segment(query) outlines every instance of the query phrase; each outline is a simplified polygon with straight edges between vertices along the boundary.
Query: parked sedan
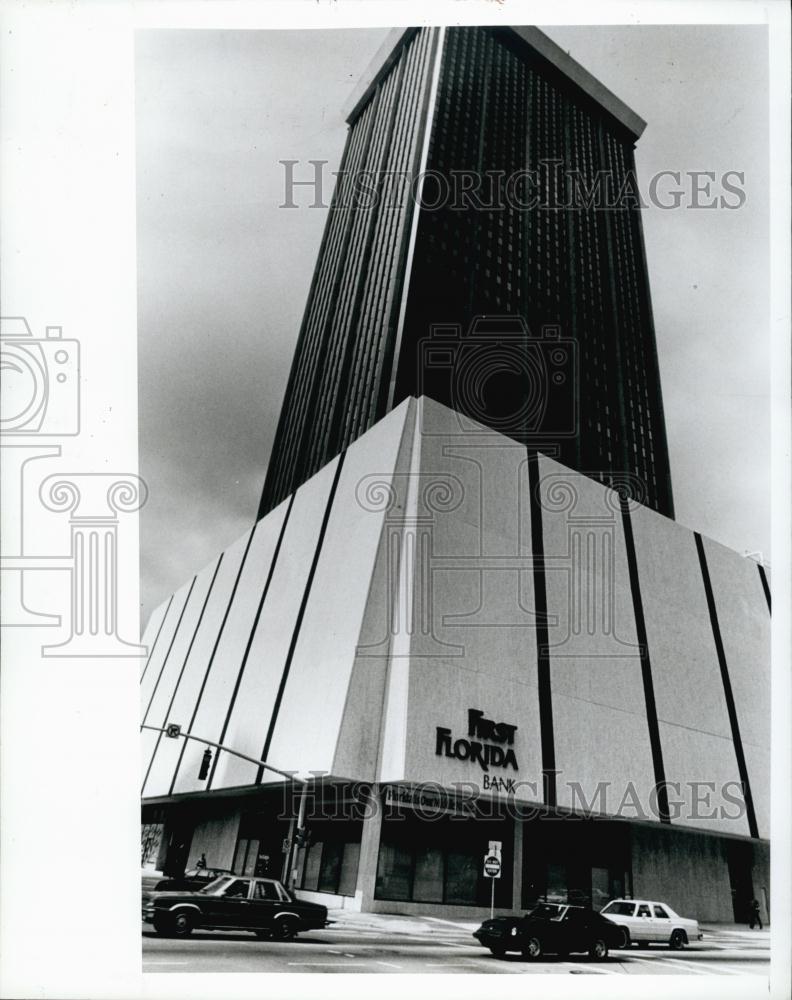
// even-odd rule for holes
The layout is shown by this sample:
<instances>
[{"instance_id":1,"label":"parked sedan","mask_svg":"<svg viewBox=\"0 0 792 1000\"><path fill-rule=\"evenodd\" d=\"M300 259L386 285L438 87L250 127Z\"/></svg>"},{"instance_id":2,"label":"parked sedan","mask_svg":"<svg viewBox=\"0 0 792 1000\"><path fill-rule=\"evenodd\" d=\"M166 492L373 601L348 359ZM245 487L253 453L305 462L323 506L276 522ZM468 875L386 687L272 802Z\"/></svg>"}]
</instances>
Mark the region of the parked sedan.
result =
<instances>
[{"instance_id":1,"label":"parked sedan","mask_svg":"<svg viewBox=\"0 0 792 1000\"><path fill-rule=\"evenodd\" d=\"M668 904L654 901L626 899L614 899L601 910L601 915L619 926L625 932L627 945L634 942L639 944L653 942L664 943L673 949L681 949L691 942L704 938L697 921L693 919L680 917Z\"/></svg>"},{"instance_id":2,"label":"parked sedan","mask_svg":"<svg viewBox=\"0 0 792 1000\"><path fill-rule=\"evenodd\" d=\"M220 876L233 874L230 870L221 868L208 868L196 867L186 870L182 876L177 878L160 875L155 877L150 875L143 877L143 888L145 894L154 891L193 890L201 889Z\"/></svg>"},{"instance_id":3,"label":"parked sedan","mask_svg":"<svg viewBox=\"0 0 792 1000\"><path fill-rule=\"evenodd\" d=\"M275 937L282 940L293 938L300 931L325 927L327 923L327 908L321 905L299 900L276 879L222 876L198 891L174 891L154 892L143 904L143 921L152 924L158 935L186 937L196 928L251 931L261 938Z\"/></svg>"},{"instance_id":4,"label":"parked sedan","mask_svg":"<svg viewBox=\"0 0 792 1000\"><path fill-rule=\"evenodd\" d=\"M592 910L584 907L544 903L536 906L524 916L499 917L485 921L473 935L497 957L502 957L508 952L520 952L525 958L537 959L547 952L564 956L570 953L586 953L599 960L607 958L610 948L622 947L624 936L622 930Z\"/></svg>"}]
</instances>

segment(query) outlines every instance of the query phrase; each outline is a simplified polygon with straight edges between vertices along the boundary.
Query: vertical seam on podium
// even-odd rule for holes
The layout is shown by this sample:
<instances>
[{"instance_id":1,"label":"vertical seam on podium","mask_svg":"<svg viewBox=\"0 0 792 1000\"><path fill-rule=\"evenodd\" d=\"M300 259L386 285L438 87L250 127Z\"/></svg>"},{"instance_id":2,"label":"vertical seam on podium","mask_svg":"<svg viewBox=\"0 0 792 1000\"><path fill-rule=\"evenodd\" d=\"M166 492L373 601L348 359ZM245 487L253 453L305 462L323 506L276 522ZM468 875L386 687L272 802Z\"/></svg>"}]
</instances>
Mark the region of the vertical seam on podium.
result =
<instances>
[{"instance_id":1,"label":"vertical seam on podium","mask_svg":"<svg viewBox=\"0 0 792 1000\"><path fill-rule=\"evenodd\" d=\"M247 556L256 530L255 525L250 532L223 618L220 625L212 651L196 701L187 732L192 732L200 707L204 692L227 621L245 565ZM184 739L168 793L172 795L188 741Z\"/></svg>"},{"instance_id":2,"label":"vertical seam on podium","mask_svg":"<svg viewBox=\"0 0 792 1000\"><path fill-rule=\"evenodd\" d=\"M223 558L223 553L218 559L195 627L170 699L168 707L163 721L166 725L169 720L180 684L186 668L199 629ZM142 796L152 768L163 735L160 731L157 735L154 749L146 771L141 791Z\"/></svg>"},{"instance_id":3,"label":"vertical seam on podium","mask_svg":"<svg viewBox=\"0 0 792 1000\"><path fill-rule=\"evenodd\" d=\"M149 713L166 665L170 656L175 640L179 632L180 627L194 587L198 576L194 576L192 580L169 645L158 676L153 688L146 710L141 721L141 728L146 723Z\"/></svg>"},{"instance_id":4,"label":"vertical seam on podium","mask_svg":"<svg viewBox=\"0 0 792 1000\"><path fill-rule=\"evenodd\" d=\"M168 600L166 609L157 631L154 641L149 652L145 666L141 674L139 683L142 684L156 649L158 641L168 615L173 599L173 594L171 594Z\"/></svg>"},{"instance_id":5,"label":"vertical seam on podium","mask_svg":"<svg viewBox=\"0 0 792 1000\"><path fill-rule=\"evenodd\" d=\"M771 594L766 574L764 568L761 564L757 564L758 570L769 612L772 613L771 604Z\"/></svg>"},{"instance_id":6,"label":"vertical seam on podium","mask_svg":"<svg viewBox=\"0 0 792 1000\"><path fill-rule=\"evenodd\" d=\"M342 452L339 457L333 481L330 490L311 566L293 631L289 648L283 670L261 756L262 760L266 761L274 732L301 627L307 605L310 595L316 570L323 546L337 488L347 452ZM255 783L260 784L263 776L264 768L259 765Z\"/></svg>"},{"instance_id":7,"label":"vertical seam on podium","mask_svg":"<svg viewBox=\"0 0 792 1000\"><path fill-rule=\"evenodd\" d=\"M222 745L228 729L238 693L259 622L274 574L296 494L292 492L284 517L273 554L267 577L251 628L227 711L225 719L218 741ZM222 750L218 750L215 756L205 790L210 790Z\"/></svg>"},{"instance_id":8,"label":"vertical seam on podium","mask_svg":"<svg viewBox=\"0 0 792 1000\"><path fill-rule=\"evenodd\" d=\"M743 792L750 835L753 839L759 837L758 830L737 714L717 612L702 536L698 532L694 532L695 541L700 565L712 630L721 676L734 749Z\"/></svg>"},{"instance_id":9,"label":"vertical seam on podium","mask_svg":"<svg viewBox=\"0 0 792 1000\"><path fill-rule=\"evenodd\" d=\"M527 453L528 463L534 597L535 625L537 657L538 691L544 801L547 806L555 807L557 800L553 714L547 618L547 604L542 509L539 491L539 476L538 453L530 448Z\"/></svg>"},{"instance_id":10,"label":"vertical seam on podium","mask_svg":"<svg viewBox=\"0 0 792 1000\"><path fill-rule=\"evenodd\" d=\"M638 570L635 542L630 514L629 500L625 495L619 494L620 504L637 638L639 647L647 724L653 765L658 814L661 822L670 824L670 814L655 694L654 689L644 610Z\"/></svg>"}]
</instances>

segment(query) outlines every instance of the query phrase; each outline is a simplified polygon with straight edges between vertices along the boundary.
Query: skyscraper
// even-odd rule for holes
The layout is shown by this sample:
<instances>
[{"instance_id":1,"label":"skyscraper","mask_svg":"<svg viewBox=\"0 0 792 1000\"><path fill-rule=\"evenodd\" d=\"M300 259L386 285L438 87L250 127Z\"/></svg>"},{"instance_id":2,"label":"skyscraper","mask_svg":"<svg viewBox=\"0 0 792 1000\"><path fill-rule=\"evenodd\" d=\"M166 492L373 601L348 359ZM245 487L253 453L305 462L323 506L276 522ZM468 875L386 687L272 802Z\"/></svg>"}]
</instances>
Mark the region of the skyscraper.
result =
<instances>
[{"instance_id":1,"label":"skyscraper","mask_svg":"<svg viewBox=\"0 0 792 1000\"><path fill-rule=\"evenodd\" d=\"M639 500L669 517L674 514L657 355L633 155L645 122L536 28L402 28L391 33L352 98L347 142L294 358L259 511L262 516L409 395L427 395L604 483L630 475Z\"/></svg>"}]
</instances>

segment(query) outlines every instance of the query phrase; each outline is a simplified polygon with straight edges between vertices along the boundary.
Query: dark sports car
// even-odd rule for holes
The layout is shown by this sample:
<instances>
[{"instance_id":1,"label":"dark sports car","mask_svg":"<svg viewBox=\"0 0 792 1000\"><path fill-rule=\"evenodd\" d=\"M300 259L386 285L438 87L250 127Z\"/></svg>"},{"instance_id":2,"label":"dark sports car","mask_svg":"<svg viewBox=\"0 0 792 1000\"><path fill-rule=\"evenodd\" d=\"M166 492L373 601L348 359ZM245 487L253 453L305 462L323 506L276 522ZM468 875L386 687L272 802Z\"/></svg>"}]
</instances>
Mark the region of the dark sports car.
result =
<instances>
[{"instance_id":1,"label":"dark sports car","mask_svg":"<svg viewBox=\"0 0 792 1000\"><path fill-rule=\"evenodd\" d=\"M325 927L327 923L327 907L299 900L277 880L253 877L222 876L198 891L153 892L143 904L142 914L144 922L151 923L159 935L185 937L195 929L251 931L261 938L274 937L283 940L291 939L300 931Z\"/></svg>"},{"instance_id":2,"label":"dark sports car","mask_svg":"<svg viewBox=\"0 0 792 1000\"><path fill-rule=\"evenodd\" d=\"M621 929L594 911L584 907L543 903L538 905L523 916L498 917L484 922L473 935L497 957L502 957L508 952L518 952L528 959L537 959L547 952L563 956L573 953L587 953L593 958L600 960L607 958L610 948L621 948L624 943L624 933Z\"/></svg>"}]
</instances>

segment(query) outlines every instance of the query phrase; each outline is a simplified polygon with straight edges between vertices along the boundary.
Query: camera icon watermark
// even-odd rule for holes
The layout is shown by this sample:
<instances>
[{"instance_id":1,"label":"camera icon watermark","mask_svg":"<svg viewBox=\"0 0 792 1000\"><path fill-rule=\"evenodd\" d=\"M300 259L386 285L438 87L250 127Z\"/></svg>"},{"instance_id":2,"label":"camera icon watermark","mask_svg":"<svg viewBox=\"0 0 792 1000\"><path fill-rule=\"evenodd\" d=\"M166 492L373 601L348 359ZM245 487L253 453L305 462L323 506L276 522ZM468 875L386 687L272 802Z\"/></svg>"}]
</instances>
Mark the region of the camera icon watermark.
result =
<instances>
[{"instance_id":1,"label":"camera icon watermark","mask_svg":"<svg viewBox=\"0 0 792 1000\"><path fill-rule=\"evenodd\" d=\"M0 369L3 389L0 405L0 432L5 436L40 435L74 436L80 432L79 388L80 384L80 346L78 340L62 338L62 327L47 326L44 338L35 338L24 317L0 318Z\"/></svg>"},{"instance_id":2,"label":"camera icon watermark","mask_svg":"<svg viewBox=\"0 0 792 1000\"><path fill-rule=\"evenodd\" d=\"M34 336L24 316L0 318L0 442L3 464L3 547L0 559L3 627L52 628L65 625L70 629L64 641L41 645L42 656L81 657L143 656L146 648L119 636L118 599L123 551L119 535L120 515L138 510L147 499L147 485L134 474L63 471L35 476L43 460L51 472L51 461L62 457L60 440L81 434L81 353L79 340L63 337L61 326L47 326L44 338ZM60 571L70 575L68 620L37 605L51 604L52 593L35 586L41 575ZM70 546L64 553L43 530L42 513L69 511Z\"/></svg>"},{"instance_id":3,"label":"camera icon watermark","mask_svg":"<svg viewBox=\"0 0 792 1000\"><path fill-rule=\"evenodd\" d=\"M459 323L438 323L431 326L429 335L418 341L418 395L427 395L445 403L459 415L460 431L466 435L495 431L526 444L575 438L579 427L579 359L576 340L562 335L559 325L545 325L536 337L520 315L476 316L465 331Z\"/></svg>"}]
</instances>

